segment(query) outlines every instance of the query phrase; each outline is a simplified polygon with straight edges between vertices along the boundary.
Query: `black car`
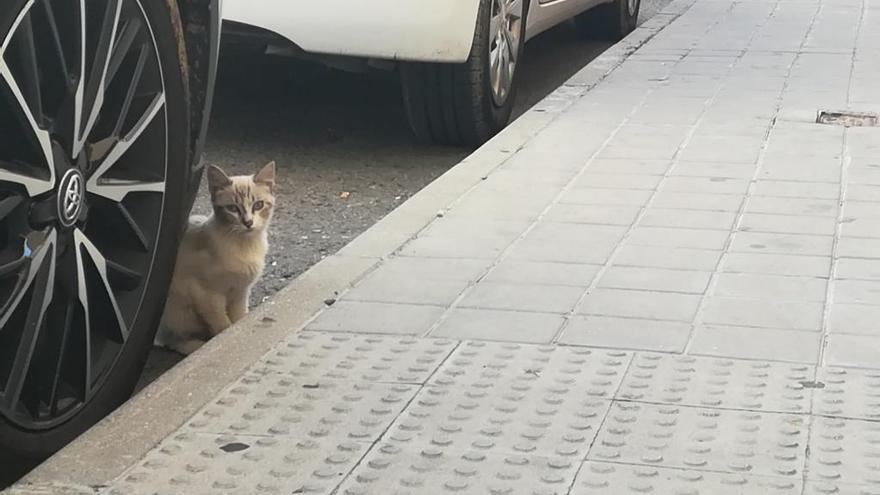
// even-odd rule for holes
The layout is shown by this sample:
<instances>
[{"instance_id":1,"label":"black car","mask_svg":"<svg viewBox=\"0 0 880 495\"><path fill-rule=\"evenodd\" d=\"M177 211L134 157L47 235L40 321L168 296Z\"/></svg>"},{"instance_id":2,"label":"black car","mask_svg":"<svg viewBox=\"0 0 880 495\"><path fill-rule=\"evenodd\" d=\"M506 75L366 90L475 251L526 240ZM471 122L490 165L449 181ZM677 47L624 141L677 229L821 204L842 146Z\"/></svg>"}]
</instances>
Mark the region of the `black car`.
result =
<instances>
[{"instance_id":1,"label":"black car","mask_svg":"<svg viewBox=\"0 0 880 495\"><path fill-rule=\"evenodd\" d=\"M51 454L117 407L130 395L144 365L162 311L179 238L201 177L200 156L205 137L216 66L220 21L219 0L0 0L0 359L0 452L37 459Z\"/></svg>"}]
</instances>

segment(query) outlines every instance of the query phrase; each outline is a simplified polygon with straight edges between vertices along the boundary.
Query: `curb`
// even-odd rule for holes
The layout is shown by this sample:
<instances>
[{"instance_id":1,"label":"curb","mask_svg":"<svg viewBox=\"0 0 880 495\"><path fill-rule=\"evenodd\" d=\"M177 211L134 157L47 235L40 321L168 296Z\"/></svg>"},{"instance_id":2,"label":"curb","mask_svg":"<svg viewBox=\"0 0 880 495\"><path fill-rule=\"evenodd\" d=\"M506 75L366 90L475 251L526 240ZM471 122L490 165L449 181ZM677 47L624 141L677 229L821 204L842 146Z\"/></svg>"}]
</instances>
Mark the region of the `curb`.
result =
<instances>
[{"instance_id":1,"label":"curb","mask_svg":"<svg viewBox=\"0 0 880 495\"><path fill-rule=\"evenodd\" d=\"M324 300L344 291L416 236L436 218L439 212L447 209L520 150L543 129L619 66L633 53L690 8L697 0L675 0L667 7L596 58L491 140L416 194L336 253L315 265L242 320L230 331L224 332L160 377L114 412L49 459L4 493L10 495L94 495L181 426L225 387L290 333L303 327L325 307Z\"/></svg>"}]
</instances>

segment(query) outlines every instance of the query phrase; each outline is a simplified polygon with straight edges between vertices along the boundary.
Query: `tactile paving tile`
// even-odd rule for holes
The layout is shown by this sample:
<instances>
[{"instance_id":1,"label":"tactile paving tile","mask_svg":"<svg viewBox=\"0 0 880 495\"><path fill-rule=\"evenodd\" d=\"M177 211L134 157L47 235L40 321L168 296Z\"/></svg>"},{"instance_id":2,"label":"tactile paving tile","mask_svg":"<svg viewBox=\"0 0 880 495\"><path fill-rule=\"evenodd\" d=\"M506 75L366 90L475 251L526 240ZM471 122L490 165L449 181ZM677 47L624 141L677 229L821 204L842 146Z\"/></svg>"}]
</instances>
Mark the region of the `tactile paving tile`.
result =
<instances>
[{"instance_id":1,"label":"tactile paving tile","mask_svg":"<svg viewBox=\"0 0 880 495\"><path fill-rule=\"evenodd\" d=\"M652 403L689 405L705 407L804 413L809 412L811 396L810 391L815 370L813 366L769 362L646 353L638 353L634 358L617 395L618 399Z\"/></svg>"},{"instance_id":2,"label":"tactile paving tile","mask_svg":"<svg viewBox=\"0 0 880 495\"><path fill-rule=\"evenodd\" d=\"M340 495L429 495L451 493L467 495L561 495L566 493L581 462L571 459L545 458L534 456L510 455L499 455L476 451L459 451L433 447L421 449L406 449L393 444L384 444L369 453L336 492Z\"/></svg>"},{"instance_id":3,"label":"tactile paving tile","mask_svg":"<svg viewBox=\"0 0 880 495\"><path fill-rule=\"evenodd\" d=\"M181 433L165 441L134 468L103 492L114 495L140 495L289 494L329 494L363 455L370 444L326 439L304 439L292 441L276 437L233 436L192 433Z\"/></svg>"},{"instance_id":4,"label":"tactile paving tile","mask_svg":"<svg viewBox=\"0 0 880 495\"><path fill-rule=\"evenodd\" d=\"M807 480L819 482L811 488L816 489L829 484L865 485L872 490L865 493L880 493L880 423L871 421L815 417L811 427L810 446L811 454L808 459L806 476Z\"/></svg>"},{"instance_id":5,"label":"tactile paving tile","mask_svg":"<svg viewBox=\"0 0 880 495\"><path fill-rule=\"evenodd\" d=\"M524 387L528 390L545 389L559 393L572 393L581 397L611 399L618 388L631 358L631 352L549 345L534 345L487 342L463 342L442 366L430 383L441 385L461 385L481 382L502 383Z\"/></svg>"},{"instance_id":6,"label":"tactile paving tile","mask_svg":"<svg viewBox=\"0 0 880 495\"><path fill-rule=\"evenodd\" d=\"M837 368L819 368L816 379L813 402L813 413L818 415L876 420L880 420L880 371Z\"/></svg>"},{"instance_id":7,"label":"tactile paving tile","mask_svg":"<svg viewBox=\"0 0 880 495\"><path fill-rule=\"evenodd\" d=\"M463 449L474 449L487 452L545 456L558 456L581 459L585 456L610 405L608 400L579 398L575 393L568 395L562 392L520 391L504 386L496 387L483 381L476 384L462 387L429 386L422 390L411 405L395 422L386 437L391 443L402 446L427 446Z\"/></svg>"},{"instance_id":8,"label":"tactile paving tile","mask_svg":"<svg viewBox=\"0 0 880 495\"><path fill-rule=\"evenodd\" d=\"M412 448L437 447L510 454L580 458L584 457L610 405L610 398L618 386L630 354L576 348L470 342L459 347L392 426L385 438L397 445Z\"/></svg>"},{"instance_id":9,"label":"tactile paving tile","mask_svg":"<svg viewBox=\"0 0 880 495\"><path fill-rule=\"evenodd\" d=\"M615 402L610 411L588 456L590 460L628 463L664 467L783 477L800 477L805 462L804 454L807 438L807 416L798 415L660 405Z\"/></svg>"},{"instance_id":10,"label":"tactile paving tile","mask_svg":"<svg viewBox=\"0 0 880 495\"><path fill-rule=\"evenodd\" d=\"M629 494L688 495L801 495L802 481L798 479L744 475L740 474L661 468L597 462L586 462L579 472L570 495L625 495Z\"/></svg>"},{"instance_id":11,"label":"tactile paving tile","mask_svg":"<svg viewBox=\"0 0 880 495\"><path fill-rule=\"evenodd\" d=\"M385 336L373 336L310 331L303 331L293 335L262 359L256 368L274 372L285 373L301 379L329 378L356 381L403 383L424 383L455 347L458 341L425 338L420 339Z\"/></svg>"},{"instance_id":12,"label":"tactile paving tile","mask_svg":"<svg viewBox=\"0 0 880 495\"><path fill-rule=\"evenodd\" d=\"M880 495L880 490L877 486L852 485L824 482L807 482L805 485L804 495Z\"/></svg>"},{"instance_id":13,"label":"tactile paving tile","mask_svg":"<svg viewBox=\"0 0 880 495\"><path fill-rule=\"evenodd\" d=\"M351 440L374 441L390 424L416 392L418 387L413 385L321 380L304 382L285 375L269 374L249 374L241 378L216 400L194 416L188 423L189 428L202 432L262 435L292 435L319 437L344 433Z\"/></svg>"}]
</instances>

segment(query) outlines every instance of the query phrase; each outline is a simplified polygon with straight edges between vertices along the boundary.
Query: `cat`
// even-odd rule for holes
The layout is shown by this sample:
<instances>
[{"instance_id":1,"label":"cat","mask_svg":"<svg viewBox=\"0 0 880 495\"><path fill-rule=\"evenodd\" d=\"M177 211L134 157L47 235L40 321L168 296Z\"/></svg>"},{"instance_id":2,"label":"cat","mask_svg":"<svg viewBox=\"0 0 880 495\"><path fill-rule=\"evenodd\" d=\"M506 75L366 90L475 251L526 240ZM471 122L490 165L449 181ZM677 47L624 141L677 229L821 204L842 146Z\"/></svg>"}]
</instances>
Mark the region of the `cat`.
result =
<instances>
[{"instance_id":1,"label":"cat","mask_svg":"<svg viewBox=\"0 0 880 495\"><path fill-rule=\"evenodd\" d=\"M210 217L192 215L180 245L165 308L155 344L187 355L246 315L248 309L250 292L253 285L261 276L268 247L267 233L275 201L275 161L269 163L252 176L228 176L221 168L210 165L206 172L213 212Z\"/></svg>"}]
</instances>

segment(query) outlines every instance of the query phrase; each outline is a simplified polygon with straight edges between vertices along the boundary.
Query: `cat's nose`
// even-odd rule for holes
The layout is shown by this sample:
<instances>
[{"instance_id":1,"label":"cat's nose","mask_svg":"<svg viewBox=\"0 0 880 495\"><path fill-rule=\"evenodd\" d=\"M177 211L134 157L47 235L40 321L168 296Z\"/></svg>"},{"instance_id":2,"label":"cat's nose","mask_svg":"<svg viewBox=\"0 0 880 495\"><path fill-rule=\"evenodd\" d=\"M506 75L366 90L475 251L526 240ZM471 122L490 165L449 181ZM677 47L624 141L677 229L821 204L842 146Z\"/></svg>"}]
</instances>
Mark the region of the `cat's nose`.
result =
<instances>
[{"instance_id":1,"label":"cat's nose","mask_svg":"<svg viewBox=\"0 0 880 495\"><path fill-rule=\"evenodd\" d=\"M242 222L246 228L251 228L253 225L253 219L243 219Z\"/></svg>"}]
</instances>

